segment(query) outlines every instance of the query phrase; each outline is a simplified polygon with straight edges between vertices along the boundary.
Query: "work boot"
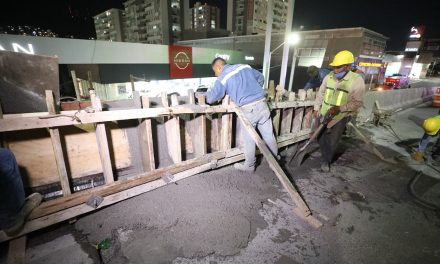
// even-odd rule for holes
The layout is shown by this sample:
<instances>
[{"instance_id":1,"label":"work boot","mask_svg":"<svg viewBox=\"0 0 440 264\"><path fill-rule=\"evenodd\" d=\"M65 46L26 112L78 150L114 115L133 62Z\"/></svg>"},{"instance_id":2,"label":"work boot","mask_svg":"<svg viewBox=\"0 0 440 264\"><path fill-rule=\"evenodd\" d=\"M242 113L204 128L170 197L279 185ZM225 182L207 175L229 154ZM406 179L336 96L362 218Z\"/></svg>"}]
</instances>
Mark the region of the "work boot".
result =
<instances>
[{"instance_id":1,"label":"work boot","mask_svg":"<svg viewBox=\"0 0 440 264\"><path fill-rule=\"evenodd\" d=\"M417 151L415 152L411 155L411 158L416 161L423 161L424 159L424 157L423 152Z\"/></svg>"},{"instance_id":2,"label":"work boot","mask_svg":"<svg viewBox=\"0 0 440 264\"><path fill-rule=\"evenodd\" d=\"M330 164L327 162L321 162L321 171L324 172L330 172Z\"/></svg>"},{"instance_id":3,"label":"work boot","mask_svg":"<svg viewBox=\"0 0 440 264\"><path fill-rule=\"evenodd\" d=\"M33 210L41 204L42 200L42 195L38 193L33 193L28 197L26 198L25 203L21 210L18 214L16 219L12 225L8 228L6 228L3 230L6 234L7 235L11 237L19 234L21 231L24 225L27 218Z\"/></svg>"},{"instance_id":4,"label":"work boot","mask_svg":"<svg viewBox=\"0 0 440 264\"><path fill-rule=\"evenodd\" d=\"M235 163L234 166L235 169L242 171L250 172L254 172L255 168L255 166L248 166L243 163Z\"/></svg>"}]
</instances>

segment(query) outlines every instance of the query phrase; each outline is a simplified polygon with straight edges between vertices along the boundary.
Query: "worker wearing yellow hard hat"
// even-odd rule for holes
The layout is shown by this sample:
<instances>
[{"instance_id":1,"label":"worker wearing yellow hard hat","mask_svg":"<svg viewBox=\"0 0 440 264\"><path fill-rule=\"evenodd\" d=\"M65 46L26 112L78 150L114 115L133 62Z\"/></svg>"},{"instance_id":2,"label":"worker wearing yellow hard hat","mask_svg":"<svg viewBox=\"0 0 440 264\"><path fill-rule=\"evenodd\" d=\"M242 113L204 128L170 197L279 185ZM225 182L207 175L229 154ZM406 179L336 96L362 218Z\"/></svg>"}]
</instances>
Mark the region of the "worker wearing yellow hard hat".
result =
<instances>
[{"instance_id":1,"label":"worker wearing yellow hard hat","mask_svg":"<svg viewBox=\"0 0 440 264\"><path fill-rule=\"evenodd\" d=\"M365 89L364 81L360 75L351 71L354 60L354 54L346 49L337 53L330 65L333 69L323 80L317 92L314 108L314 116L331 117L331 121L326 124L324 129L318 138L320 149L322 155L321 166L321 170L325 172L330 171L330 164L332 161L339 141L351 117L363 104L363 97ZM322 121L326 123L329 118L324 118Z\"/></svg>"},{"instance_id":2,"label":"worker wearing yellow hard hat","mask_svg":"<svg viewBox=\"0 0 440 264\"><path fill-rule=\"evenodd\" d=\"M417 151L412 154L412 159L419 161L424 161L424 152L426 151L428 144L431 140L431 139L439 134L440 126L440 115L438 115L433 117L429 118L424 121L422 126L425 132L420 141ZM433 165L440 165L440 136L434 146L432 153Z\"/></svg>"}]
</instances>

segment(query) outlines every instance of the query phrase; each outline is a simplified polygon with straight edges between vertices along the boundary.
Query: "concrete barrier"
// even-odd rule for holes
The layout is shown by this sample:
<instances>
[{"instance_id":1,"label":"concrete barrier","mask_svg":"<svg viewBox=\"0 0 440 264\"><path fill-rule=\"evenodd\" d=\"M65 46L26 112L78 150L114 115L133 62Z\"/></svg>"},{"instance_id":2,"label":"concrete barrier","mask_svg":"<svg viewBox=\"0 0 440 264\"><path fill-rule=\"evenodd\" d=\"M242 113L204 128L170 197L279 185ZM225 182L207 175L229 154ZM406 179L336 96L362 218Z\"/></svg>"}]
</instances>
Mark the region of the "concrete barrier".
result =
<instances>
[{"instance_id":1,"label":"concrete barrier","mask_svg":"<svg viewBox=\"0 0 440 264\"><path fill-rule=\"evenodd\" d=\"M365 94L364 99L364 105L358 113L357 122L366 122L372 119L374 111L377 109L375 105L376 100L378 103L378 110L387 111L395 111L401 108L404 109L424 102L431 101L436 89L435 87L428 87L424 88L415 88L394 90L380 91L370 91Z\"/></svg>"}]
</instances>

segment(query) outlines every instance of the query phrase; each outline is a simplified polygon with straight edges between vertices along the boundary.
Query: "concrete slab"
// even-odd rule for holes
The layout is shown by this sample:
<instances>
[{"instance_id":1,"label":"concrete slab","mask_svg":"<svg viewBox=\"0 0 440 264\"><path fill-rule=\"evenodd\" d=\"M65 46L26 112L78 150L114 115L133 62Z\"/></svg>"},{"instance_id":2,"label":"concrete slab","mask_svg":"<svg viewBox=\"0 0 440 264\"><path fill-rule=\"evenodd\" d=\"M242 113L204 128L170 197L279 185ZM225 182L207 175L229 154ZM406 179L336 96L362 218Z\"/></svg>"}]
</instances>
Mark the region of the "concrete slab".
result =
<instances>
[{"instance_id":1,"label":"concrete slab","mask_svg":"<svg viewBox=\"0 0 440 264\"><path fill-rule=\"evenodd\" d=\"M61 263L66 264L78 264L76 263L90 264L94 263L92 259L83 251L80 245L76 241L72 234L68 234L57 238L49 242L33 247L26 249L26 263L43 264L57 264Z\"/></svg>"}]
</instances>

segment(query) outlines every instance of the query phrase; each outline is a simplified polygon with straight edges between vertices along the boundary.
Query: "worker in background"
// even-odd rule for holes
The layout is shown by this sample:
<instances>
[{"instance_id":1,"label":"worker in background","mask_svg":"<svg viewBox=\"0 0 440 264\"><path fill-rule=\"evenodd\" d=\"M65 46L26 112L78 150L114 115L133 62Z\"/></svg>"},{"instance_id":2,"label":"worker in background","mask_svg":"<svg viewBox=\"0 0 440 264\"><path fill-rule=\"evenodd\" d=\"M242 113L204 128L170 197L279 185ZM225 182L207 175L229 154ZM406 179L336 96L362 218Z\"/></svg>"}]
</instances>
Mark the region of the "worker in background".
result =
<instances>
[{"instance_id":1,"label":"worker in background","mask_svg":"<svg viewBox=\"0 0 440 264\"><path fill-rule=\"evenodd\" d=\"M353 63L352 66L351 71L360 75L363 79L365 82L365 73L357 67L356 63Z\"/></svg>"},{"instance_id":2,"label":"worker in background","mask_svg":"<svg viewBox=\"0 0 440 264\"><path fill-rule=\"evenodd\" d=\"M20 173L18 167L16 160L12 152L7 149L0 148L0 229L4 231L9 236L15 236L21 231L27 218L32 211L34 209L42 202L42 196L38 193L34 193L25 199L25 194Z\"/></svg>"},{"instance_id":3,"label":"worker in background","mask_svg":"<svg viewBox=\"0 0 440 264\"><path fill-rule=\"evenodd\" d=\"M308 66L307 73L310 77L304 88L304 90L313 89L320 87L324 79L330 72L330 70L323 68L319 68L313 65L309 67Z\"/></svg>"},{"instance_id":4,"label":"worker in background","mask_svg":"<svg viewBox=\"0 0 440 264\"><path fill-rule=\"evenodd\" d=\"M324 116L329 112L333 119L328 123L318 139L321 153L321 170L329 173L332 160L339 141L350 119L351 115L355 113L363 104L363 98L365 87L364 81L360 75L351 71L354 60L353 54L350 51L344 50L336 54L335 58L329 65L334 69L324 79L317 93L313 113L314 117Z\"/></svg>"},{"instance_id":5,"label":"worker in background","mask_svg":"<svg viewBox=\"0 0 440 264\"><path fill-rule=\"evenodd\" d=\"M277 144L273 131L273 127L269 109L265 100L266 94L262 87L264 84L264 78L262 74L248 65L242 64L231 65L227 64L225 60L221 58L215 58L212 63L212 68L217 78L211 91L195 96L206 95L206 102L211 104L221 99L228 93L231 99L242 111L255 128L257 128L266 144L274 156L279 159ZM253 172L255 169L256 159L255 154L256 146L254 141L242 125L241 133L244 143L244 151L245 159L244 163L237 163L233 165L237 170Z\"/></svg>"},{"instance_id":6,"label":"worker in background","mask_svg":"<svg viewBox=\"0 0 440 264\"><path fill-rule=\"evenodd\" d=\"M423 128L425 132L420 141L418 148L416 152L412 154L412 158L417 161L424 161L424 153L426 149L428 144L434 136L438 136L440 128L440 111L439 115L426 119L423 124ZM433 161L433 165L440 166L440 136L436 142L433 148L432 154L431 156Z\"/></svg>"}]
</instances>

